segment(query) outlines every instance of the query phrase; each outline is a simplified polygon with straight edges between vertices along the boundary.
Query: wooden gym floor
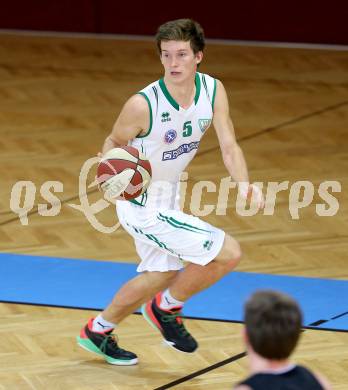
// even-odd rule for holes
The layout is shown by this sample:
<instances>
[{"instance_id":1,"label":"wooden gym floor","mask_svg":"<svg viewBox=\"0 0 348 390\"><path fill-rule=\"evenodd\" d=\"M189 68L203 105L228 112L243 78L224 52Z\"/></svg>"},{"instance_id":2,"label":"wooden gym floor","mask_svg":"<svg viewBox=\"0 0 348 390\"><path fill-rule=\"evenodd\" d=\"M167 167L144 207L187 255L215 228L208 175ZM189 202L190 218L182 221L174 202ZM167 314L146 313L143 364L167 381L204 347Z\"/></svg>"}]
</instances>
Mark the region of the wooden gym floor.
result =
<instances>
[{"instance_id":1,"label":"wooden gym floor","mask_svg":"<svg viewBox=\"0 0 348 390\"><path fill-rule=\"evenodd\" d=\"M6 252L63 257L135 262L137 258L131 239L120 229L110 235L98 233L81 213L68 205L78 202L78 176L83 162L98 152L125 100L144 86L161 76L161 68L153 42L1 34L0 39L0 183L0 251ZM340 205L338 213L331 217L316 216L315 203L323 203L317 194L312 205L299 211L300 218L294 221L289 212L289 190L278 193L274 216L258 215L244 218L236 214L233 199L229 203L227 216L208 215L205 219L235 236L241 243L245 257L237 270L244 271L341 279L348 280L347 252L348 248L347 192L348 176L348 51L217 45L208 45L201 71L223 80L228 92L237 136L246 156L252 180L264 182L310 180L317 191L320 183L328 179L341 182L342 193L335 193ZM187 320L188 326L199 340L202 348L193 356L181 355L160 345L159 336L137 315L130 316L119 328L118 334L123 346L137 353L142 361L135 367L113 367L75 346L75 337L81 326L96 312L3 303L0 308L0 389L154 389L234 356L236 360L185 381L174 387L180 389L228 389L247 374L247 360L239 355L243 350L240 334L242 324ZM348 333L313 330L306 330L294 357L297 361L321 372L329 378L335 390L346 390L348 381ZM63 205L58 216L42 217L34 206L28 217L29 225L23 226L10 208L11 189L19 180L31 180L37 187L35 205L44 202L39 193L40 186L49 179L63 182L63 192L57 194ZM210 128L189 171L188 192L197 180L211 180L218 184L227 175L221 160L214 130ZM100 221L109 226L117 221L110 206L98 215ZM216 194L210 193L204 197L204 205L216 202ZM100 194L92 189L89 195L89 203L99 200ZM189 195L184 207L188 211Z\"/></svg>"}]
</instances>

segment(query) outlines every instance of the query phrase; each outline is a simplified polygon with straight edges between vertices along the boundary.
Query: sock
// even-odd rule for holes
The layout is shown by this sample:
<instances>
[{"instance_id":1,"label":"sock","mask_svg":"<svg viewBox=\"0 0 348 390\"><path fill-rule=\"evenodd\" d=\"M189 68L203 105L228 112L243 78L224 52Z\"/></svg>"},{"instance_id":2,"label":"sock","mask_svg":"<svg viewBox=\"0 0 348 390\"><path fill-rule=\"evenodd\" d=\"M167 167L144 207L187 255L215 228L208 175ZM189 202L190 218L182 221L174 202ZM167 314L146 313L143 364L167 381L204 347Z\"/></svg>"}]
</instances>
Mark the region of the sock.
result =
<instances>
[{"instance_id":1,"label":"sock","mask_svg":"<svg viewBox=\"0 0 348 390\"><path fill-rule=\"evenodd\" d=\"M116 324L110 322L106 320L100 314L94 319L93 324L92 331L99 332L103 332L108 331L114 328L115 328Z\"/></svg>"},{"instance_id":2,"label":"sock","mask_svg":"<svg viewBox=\"0 0 348 390\"><path fill-rule=\"evenodd\" d=\"M184 303L184 302L178 300L173 297L170 293L169 289L166 289L161 295L161 300L159 304L159 307L164 310L169 310L175 307L182 307Z\"/></svg>"}]
</instances>

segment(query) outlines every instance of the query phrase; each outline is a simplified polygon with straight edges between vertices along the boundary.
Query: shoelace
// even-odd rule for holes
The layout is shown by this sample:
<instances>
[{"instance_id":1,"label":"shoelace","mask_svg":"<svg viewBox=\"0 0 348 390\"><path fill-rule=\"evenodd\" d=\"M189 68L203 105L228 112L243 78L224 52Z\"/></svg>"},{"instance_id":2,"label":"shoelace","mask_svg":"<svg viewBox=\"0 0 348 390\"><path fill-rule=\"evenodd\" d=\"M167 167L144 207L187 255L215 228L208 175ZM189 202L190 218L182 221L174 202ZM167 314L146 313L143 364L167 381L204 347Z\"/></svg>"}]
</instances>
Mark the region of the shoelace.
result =
<instances>
[{"instance_id":1,"label":"shoelace","mask_svg":"<svg viewBox=\"0 0 348 390\"><path fill-rule=\"evenodd\" d=\"M124 350L118 347L116 336L112 334L108 334L110 335L105 335L105 337L101 344L100 345L100 350L104 353L106 353L106 348L108 344L111 344L114 349L116 346L116 351L119 352L123 352Z\"/></svg>"},{"instance_id":2,"label":"shoelace","mask_svg":"<svg viewBox=\"0 0 348 390\"><path fill-rule=\"evenodd\" d=\"M189 333L184 326L182 320L182 314L181 312L177 312L177 313L168 314L164 315L161 316L161 320L164 322L172 322L174 326L175 325L178 330L180 334L181 335L187 337L191 335ZM181 322L178 321L179 318Z\"/></svg>"}]
</instances>

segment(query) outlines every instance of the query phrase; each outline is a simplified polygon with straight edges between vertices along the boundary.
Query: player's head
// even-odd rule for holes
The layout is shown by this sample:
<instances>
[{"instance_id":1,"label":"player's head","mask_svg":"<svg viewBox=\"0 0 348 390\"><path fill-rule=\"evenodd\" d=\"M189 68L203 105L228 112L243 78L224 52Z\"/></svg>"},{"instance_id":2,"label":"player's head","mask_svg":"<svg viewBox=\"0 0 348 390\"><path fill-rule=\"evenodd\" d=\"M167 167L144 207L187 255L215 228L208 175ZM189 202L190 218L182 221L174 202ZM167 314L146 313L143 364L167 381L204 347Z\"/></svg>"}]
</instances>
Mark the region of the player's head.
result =
<instances>
[{"instance_id":1,"label":"player's head","mask_svg":"<svg viewBox=\"0 0 348 390\"><path fill-rule=\"evenodd\" d=\"M203 50L205 45L203 28L198 23L190 19L177 19L179 20L170 21L163 24L159 27L156 36L156 41L162 64L164 66L167 77L173 76L173 78L180 80L184 79L189 73L194 74L203 57ZM178 71L178 75L174 72Z\"/></svg>"},{"instance_id":2,"label":"player's head","mask_svg":"<svg viewBox=\"0 0 348 390\"><path fill-rule=\"evenodd\" d=\"M156 36L156 41L159 53L162 53L161 43L164 41L180 41L189 42L192 50L195 55L199 52L203 52L205 46L204 33L202 28L199 23L196 22L191 19L179 19L164 23L158 28Z\"/></svg>"},{"instance_id":3,"label":"player's head","mask_svg":"<svg viewBox=\"0 0 348 390\"><path fill-rule=\"evenodd\" d=\"M245 305L245 311L244 316L246 332L246 338L248 346L256 353L264 358L274 360L280 360L287 359L293 351L298 341L301 332L302 314L298 304L289 296L275 291L265 290L254 293L248 300Z\"/></svg>"}]
</instances>

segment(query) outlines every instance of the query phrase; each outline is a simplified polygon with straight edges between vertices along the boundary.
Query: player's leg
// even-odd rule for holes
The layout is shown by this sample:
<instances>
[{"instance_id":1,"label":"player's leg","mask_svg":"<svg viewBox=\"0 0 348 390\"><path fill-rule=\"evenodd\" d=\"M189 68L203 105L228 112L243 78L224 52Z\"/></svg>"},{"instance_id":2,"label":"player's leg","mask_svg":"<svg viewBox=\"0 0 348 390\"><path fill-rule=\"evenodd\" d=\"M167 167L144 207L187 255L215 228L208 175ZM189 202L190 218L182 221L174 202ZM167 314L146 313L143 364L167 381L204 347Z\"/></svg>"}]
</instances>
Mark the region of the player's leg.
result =
<instances>
[{"instance_id":1,"label":"player's leg","mask_svg":"<svg viewBox=\"0 0 348 390\"><path fill-rule=\"evenodd\" d=\"M107 362L118 365L129 365L137 363L137 358L135 354L121 349L111 335L114 328L127 316L132 313L143 303L152 298L159 291L166 289L176 275L178 270L182 268L182 262L175 257L158 249L157 247L135 240L137 251L142 260L138 267L138 271L143 273L125 283L115 295L112 301L104 311L95 318L90 320L88 324L83 328L78 339L78 344L89 351L96 353L104 357Z\"/></svg>"},{"instance_id":2,"label":"player's leg","mask_svg":"<svg viewBox=\"0 0 348 390\"><path fill-rule=\"evenodd\" d=\"M121 349L111 334L114 328L120 321L133 312L144 302L150 299L159 291L167 288L170 283L176 275L177 271L183 267L181 260L166 251L162 251L155 239L150 234L147 238L142 232L142 227L134 229L133 225L128 222L128 218L134 223L139 222L138 213L132 219L133 211L125 202L118 212L120 223L134 238L137 251L142 261L138 267L138 271L143 273L124 284L121 288L115 295L112 301L104 311L95 318L91 319L85 327L81 330L81 334L77 339L79 345L88 350L104 357L106 361L112 364L123 365L137 364L137 358L135 354ZM127 207L125 211L121 208Z\"/></svg>"},{"instance_id":3,"label":"player's leg","mask_svg":"<svg viewBox=\"0 0 348 390\"><path fill-rule=\"evenodd\" d=\"M223 246L219 254L210 262L204 266L192 263L188 264L185 268L172 282L169 287L170 293L179 301L185 301L195 294L207 288L215 283L224 276L232 271L238 264L241 258L241 250L237 241L226 233Z\"/></svg>"},{"instance_id":4,"label":"player's leg","mask_svg":"<svg viewBox=\"0 0 348 390\"><path fill-rule=\"evenodd\" d=\"M146 272L134 278L121 287L114 297L112 301L108 306L98 317L90 319L87 325L81 331L80 336L77 337L78 344L83 348L104 357L108 363L118 365L132 365L137 363L137 356L133 353L120 348L116 340L112 335L114 328L120 321L133 312L143 303L150 299L159 291L168 287L178 271L170 271L168 272ZM94 327L97 320L97 331Z\"/></svg>"},{"instance_id":5,"label":"player's leg","mask_svg":"<svg viewBox=\"0 0 348 390\"><path fill-rule=\"evenodd\" d=\"M240 245L230 236L195 217L178 212L170 211L161 214L162 222L172 227L173 231L165 236L161 236L160 231L157 232L159 239L174 250L182 250L182 258L190 262L174 279L166 291L158 293L154 299L142 307L143 315L151 325L160 330L167 343L177 349L184 352L194 352L199 345L185 328L181 318L181 310L185 301L193 295L213 284L235 268L241 257ZM166 231L167 226L163 225L160 230Z\"/></svg>"},{"instance_id":6,"label":"player's leg","mask_svg":"<svg viewBox=\"0 0 348 390\"><path fill-rule=\"evenodd\" d=\"M115 295L112 301L108 306L101 314L106 321L113 323L118 324L126 317L132 313L144 303L150 299L152 299L155 294L163 289L168 287L177 274L177 271L170 271L166 272L145 272L137 276L126 283L120 289Z\"/></svg>"}]
</instances>

